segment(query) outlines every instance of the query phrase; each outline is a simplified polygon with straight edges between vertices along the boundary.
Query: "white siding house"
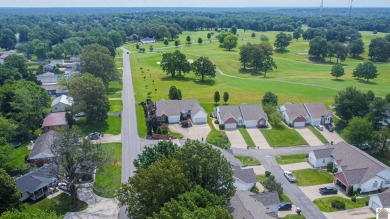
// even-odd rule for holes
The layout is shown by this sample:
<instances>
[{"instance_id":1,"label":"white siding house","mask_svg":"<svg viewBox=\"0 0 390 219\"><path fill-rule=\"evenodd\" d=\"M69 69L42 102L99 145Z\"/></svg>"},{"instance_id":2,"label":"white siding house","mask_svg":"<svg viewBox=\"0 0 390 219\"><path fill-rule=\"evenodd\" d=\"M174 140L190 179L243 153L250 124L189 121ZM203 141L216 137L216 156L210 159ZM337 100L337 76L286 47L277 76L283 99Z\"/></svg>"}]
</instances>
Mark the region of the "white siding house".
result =
<instances>
[{"instance_id":1,"label":"white siding house","mask_svg":"<svg viewBox=\"0 0 390 219\"><path fill-rule=\"evenodd\" d=\"M194 99L192 100L160 100L155 103L157 119L162 122L165 122L165 118L167 118L169 124L174 124L180 122L182 116L187 118L189 115L193 123L198 124L207 123L207 114L205 110L200 106L198 100Z\"/></svg>"},{"instance_id":2,"label":"white siding house","mask_svg":"<svg viewBox=\"0 0 390 219\"><path fill-rule=\"evenodd\" d=\"M287 124L297 128L304 127L308 124L313 126L323 124L330 124L332 121L332 112L326 109L323 103L316 102L318 103L313 103L295 104L287 103L279 107L279 111L283 117L286 123Z\"/></svg>"},{"instance_id":3,"label":"white siding house","mask_svg":"<svg viewBox=\"0 0 390 219\"><path fill-rule=\"evenodd\" d=\"M53 100L52 105L51 103L51 108L52 112L64 112L68 109L73 105L73 100L72 98L65 95L62 95Z\"/></svg>"},{"instance_id":4,"label":"white siding house","mask_svg":"<svg viewBox=\"0 0 390 219\"><path fill-rule=\"evenodd\" d=\"M330 154L332 150L333 149L324 149L320 150L316 150L311 152L309 152L308 160L311 165L315 168L325 168L329 162L333 162L333 160Z\"/></svg>"},{"instance_id":5,"label":"white siding house","mask_svg":"<svg viewBox=\"0 0 390 219\"><path fill-rule=\"evenodd\" d=\"M250 190L256 183L256 176L254 171L253 168L242 169L241 167L237 166L233 166L233 171L234 185L235 186L237 190L244 191L250 191Z\"/></svg>"},{"instance_id":6,"label":"white siding house","mask_svg":"<svg viewBox=\"0 0 390 219\"><path fill-rule=\"evenodd\" d=\"M371 210L375 212L376 212L377 208L390 208L390 190L388 190L382 193L376 194L370 196L369 203L368 205Z\"/></svg>"}]
</instances>

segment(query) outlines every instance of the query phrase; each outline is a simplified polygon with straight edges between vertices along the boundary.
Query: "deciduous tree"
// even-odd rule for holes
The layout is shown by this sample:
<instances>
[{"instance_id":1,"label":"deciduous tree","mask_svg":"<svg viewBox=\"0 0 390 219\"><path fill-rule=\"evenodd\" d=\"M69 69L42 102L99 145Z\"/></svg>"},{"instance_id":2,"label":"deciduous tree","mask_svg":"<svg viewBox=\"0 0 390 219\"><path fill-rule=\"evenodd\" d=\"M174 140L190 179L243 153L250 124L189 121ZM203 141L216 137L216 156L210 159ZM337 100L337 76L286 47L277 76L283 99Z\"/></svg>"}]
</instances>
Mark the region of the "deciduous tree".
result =
<instances>
[{"instance_id":1,"label":"deciduous tree","mask_svg":"<svg viewBox=\"0 0 390 219\"><path fill-rule=\"evenodd\" d=\"M201 37L199 37L198 40L198 44L202 44L203 41Z\"/></svg>"},{"instance_id":2,"label":"deciduous tree","mask_svg":"<svg viewBox=\"0 0 390 219\"><path fill-rule=\"evenodd\" d=\"M369 110L369 106L368 101L366 95L352 86L350 86L343 90L339 91L339 92L335 97L335 110L337 115L342 119L346 121L350 120L353 116L359 117L363 117L367 114Z\"/></svg>"},{"instance_id":3,"label":"deciduous tree","mask_svg":"<svg viewBox=\"0 0 390 219\"><path fill-rule=\"evenodd\" d=\"M325 38L320 37L316 37L309 41L309 55L318 60L324 59L326 56L328 51L327 46L327 42Z\"/></svg>"},{"instance_id":4,"label":"deciduous tree","mask_svg":"<svg viewBox=\"0 0 390 219\"><path fill-rule=\"evenodd\" d=\"M375 38L371 40L371 42L369 46L369 54L368 54L371 59L372 60L376 62L386 62L390 57L390 42L383 38Z\"/></svg>"},{"instance_id":5,"label":"deciduous tree","mask_svg":"<svg viewBox=\"0 0 390 219\"><path fill-rule=\"evenodd\" d=\"M274 45L277 49L278 50L284 50L290 43L292 39L291 35L283 33L284 32L280 32L280 33L276 35L276 39L275 40Z\"/></svg>"},{"instance_id":6,"label":"deciduous tree","mask_svg":"<svg viewBox=\"0 0 390 219\"><path fill-rule=\"evenodd\" d=\"M3 212L8 211L15 210L19 208L20 204L19 197L20 199L20 194L17 188L16 189L15 181L12 177L7 174L5 170L1 169L0 170L0 199L1 203L0 208L0 216Z\"/></svg>"},{"instance_id":7,"label":"deciduous tree","mask_svg":"<svg viewBox=\"0 0 390 219\"><path fill-rule=\"evenodd\" d=\"M341 64L335 64L337 65L333 65L331 70L330 74L335 77L338 78L344 75L344 69Z\"/></svg>"},{"instance_id":8,"label":"deciduous tree","mask_svg":"<svg viewBox=\"0 0 390 219\"><path fill-rule=\"evenodd\" d=\"M225 48L229 50L229 51L234 48L237 47L238 41L238 40L237 36L231 34L227 36L224 39L222 44L221 45L222 48Z\"/></svg>"},{"instance_id":9,"label":"deciduous tree","mask_svg":"<svg viewBox=\"0 0 390 219\"><path fill-rule=\"evenodd\" d=\"M371 122L366 118L358 117L353 117L349 122L348 126L344 129L343 134L343 135L350 144L357 146L361 145L365 143L368 143L371 139L373 131L373 127Z\"/></svg>"},{"instance_id":10,"label":"deciduous tree","mask_svg":"<svg viewBox=\"0 0 390 219\"><path fill-rule=\"evenodd\" d=\"M169 99L174 100L181 100L182 98L182 94L180 89L176 88L176 86L171 86L169 90L169 91L168 95Z\"/></svg>"},{"instance_id":11,"label":"deciduous tree","mask_svg":"<svg viewBox=\"0 0 390 219\"><path fill-rule=\"evenodd\" d=\"M179 148L177 145L172 143L172 141L159 141L156 145L150 146L146 146L142 153L138 155L136 159L132 162L137 169L142 168L147 168L158 160L158 159L165 158L169 159L173 157Z\"/></svg>"},{"instance_id":12,"label":"deciduous tree","mask_svg":"<svg viewBox=\"0 0 390 219\"><path fill-rule=\"evenodd\" d=\"M366 79L368 83L369 79L373 79L379 76L378 70L374 64L375 63L369 62L365 62L363 63L359 63L355 68L353 71L353 77L362 78Z\"/></svg>"},{"instance_id":13,"label":"deciduous tree","mask_svg":"<svg viewBox=\"0 0 390 219\"><path fill-rule=\"evenodd\" d=\"M359 39L353 40L349 43L348 48L349 54L354 57L356 57L363 53L364 53L364 43L360 37Z\"/></svg>"},{"instance_id":14,"label":"deciduous tree","mask_svg":"<svg viewBox=\"0 0 390 219\"><path fill-rule=\"evenodd\" d=\"M219 91L215 91L214 96L214 102L217 104L220 100L220 95Z\"/></svg>"},{"instance_id":15,"label":"deciduous tree","mask_svg":"<svg viewBox=\"0 0 390 219\"><path fill-rule=\"evenodd\" d=\"M161 62L160 66L161 66L163 71L166 72L167 75L171 75L173 77L177 76L175 75L181 76L182 74L190 72L191 68L191 67L185 55L178 50L177 50L173 53L164 53Z\"/></svg>"},{"instance_id":16,"label":"deciduous tree","mask_svg":"<svg viewBox=\"0 0 390 219\"><path fill-rule=\"evenodd\" d=\"M210 78L214 78L216 75L216 65L211 62L207 57L202 56L196 60L192 65L192 68L196 76L200 76L202 81L204 81L204 79L206 76Z\"/></svg>"},{"instance_id":17,"label":"deciduous tree","mask_svg":"<svg viewBox=\"0 0 390 219\"><path fill-rule=\"evenodd\" d=\"M269 104L275 106L279 105L278 104L278 96L275 94L271 92L266 92L263 97L262 100L262 104L265 105Z\"/></svg>"},{"instance_id":18,"label":"deciduous tree","mask_svg":"<svg viewBox=\"0 0 390 219\"><path fill-rule=\"evenodd\" d=\"M9 50L14 49L16 45L16 37L12 30L7 28L8 29L2 29L0 32L0 48L5 48L3 49Z\"/></svg>"}]
</instances>

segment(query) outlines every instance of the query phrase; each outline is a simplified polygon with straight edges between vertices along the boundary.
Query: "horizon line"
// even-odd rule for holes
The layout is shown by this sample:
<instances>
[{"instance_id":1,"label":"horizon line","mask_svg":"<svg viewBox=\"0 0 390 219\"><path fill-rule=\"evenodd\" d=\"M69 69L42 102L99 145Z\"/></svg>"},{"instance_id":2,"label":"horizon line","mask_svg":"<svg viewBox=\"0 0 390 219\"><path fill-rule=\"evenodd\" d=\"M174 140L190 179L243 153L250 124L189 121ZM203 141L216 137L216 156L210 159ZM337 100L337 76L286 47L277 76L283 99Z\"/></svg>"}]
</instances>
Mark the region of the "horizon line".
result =
<instances>
[{"instance_id":1,"label":"horizon line","mask_svg":"<svg viewBox=\"0 0 390 219\"><path fill-rule=\"evenodd\" d=\"M320 8L320 6L244 6L246 7L240 6L2 6L0 9L11 8L298 8ZM378 8L385 9L390 8L390 4L389 6L382 7L384 6L356 6L352 8ZM322 8L349 8L349 6L331 6L325 7L325 6Z\"/></svg>"}]
</instances>

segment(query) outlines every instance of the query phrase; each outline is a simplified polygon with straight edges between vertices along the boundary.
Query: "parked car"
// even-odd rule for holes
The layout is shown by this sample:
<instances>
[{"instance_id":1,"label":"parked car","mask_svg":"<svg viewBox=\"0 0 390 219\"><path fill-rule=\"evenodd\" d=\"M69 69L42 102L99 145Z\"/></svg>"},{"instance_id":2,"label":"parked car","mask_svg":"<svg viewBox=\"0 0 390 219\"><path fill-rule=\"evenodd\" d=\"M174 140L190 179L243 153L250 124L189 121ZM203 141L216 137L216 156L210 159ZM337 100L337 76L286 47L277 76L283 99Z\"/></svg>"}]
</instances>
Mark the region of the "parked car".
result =
<instances>
[{"instance_id":1,"label":"parked car","mask_svg":"<svg viewBox=\"0 0 390 219\"><path fill-rule=\"evenodd\" d=\"M81 117L85 117L85 113L83 112L82 112L75 114L74 117L77 118Z\"/></svg>"},{"instance_id":2,"label":"parked car","mask_svg":"<svg viewBox=\"0 0 390 219\"><path fill-rule=\"evenodd\" d=\"M295 182L296 180L296 179L290 171L284 171L284 175L287 179L289 182Z\"/></svg>"},{"instance_id":3,"label":"parked car","mask_svg":"<svg viewBox=\"0 0 390 219\"><path fill-rule=\"evenodd\" d=\"M371 147L369 144L365 143L358 146L361 150L369 150Z\"/></svg>"},{"instance_id":4,"label":"parked car","mask_svg":"<svg viewBox=\"0 0 390 219\"><path fill-rule=\"evenodd\" d=\"M102 133L96 132L92 132L94 133L90 133L88 136L88 139L91 140L98 140L100 138L101 134Z\"/></svg>"},{"instance_id":5,"label":"parked car","mask_svg":"<svg viewBox=\"0 0 390 219\"><path fill-rule=\"evenodd\" d=\"M324 195L331 194L337 194L338 192L337 188L331 186L328 186L320 188L319 189L320 194Z\"/></svg>"},{"instance_id":6,"label":"parked car","mask_svg":"<svg viewBox=\"0 0 390 219\"><path fill-rule=\"evenodd\" d=\"M68 184L64 182L60 182L59 184L58 182L58 186L61 190L68 191L69 189Z\"/></svg>"},{"instance_id":7,"label":"parked car","mask_svg":"<svg viewBox=\"0 0 390 219\"><path fill-rule=\"evenodd\" d=\"M317 125L315 126L319 131L323 131L323 126L321 125Z\"/></svg>"},{"instance_id":8,"label":"parked car","mask_svg":"<svg viewBox=\"0 0 390 219\"><path fill-rule=\"evenodd\" d=\"M282 211L283 210L291 210L292 208L292 204L289 202L281 202L280 204L279 202L278 209L278 210Z\"/></svg>"},{"instance_id":9,"label":"parked car","mask_svg":"<svg viewBox=\"0 0 390 219\"><path fill-rule=\"evenodd\" d=\"M17 148L21 146L22 142L18 141L14 142L11 142L11 145L14 147L12 148Z\"/></svg>"},{"instance_id":10,"label":"parked car","mask_svg":"<svg viewBox=\"0 0 390 219\"><path fill-rule=\"evenodd\" d=\"M325 127L329 132L333 132L333 129L331 124L326 124Z\"/></svg>"}]
</instances>

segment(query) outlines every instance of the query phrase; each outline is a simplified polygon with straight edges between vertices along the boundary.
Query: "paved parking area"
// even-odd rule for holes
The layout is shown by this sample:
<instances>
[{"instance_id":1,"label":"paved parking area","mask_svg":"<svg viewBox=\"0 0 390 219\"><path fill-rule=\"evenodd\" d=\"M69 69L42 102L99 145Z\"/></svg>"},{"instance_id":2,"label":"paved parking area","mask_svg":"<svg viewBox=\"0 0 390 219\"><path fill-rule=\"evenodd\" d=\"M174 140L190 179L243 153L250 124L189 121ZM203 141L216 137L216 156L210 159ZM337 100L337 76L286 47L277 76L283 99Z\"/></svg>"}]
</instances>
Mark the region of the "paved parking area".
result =
<instances>
[{"instance_id":1,"label":"paved parking area","mask_svg":"<svg viewBox=\"0 0 390 219\"><path fill-rule=\"evenodd\" d=\"M296 206L294 205L292 205L292 209L288 211L278 211L278 218L283 218L287 215L292 214L296 214Z\"/></svg>"},{"instance_id":2,"label":"paved parking area","mask_svg":"<svg viewBox=\"0 0 390 219\"><path fill-rule=\"evenodd\" d=\"M375 213L374 213L370 210L368 206L360 208L359 208L341 211L335 212L324 213L325 216L329 219L345 219L347 218L360 219L375 218Z\"/></svg>"},{"instance_id":3,"label":"paved parking area","mask_svg":"<svg viewBox=\"0 0 390 219\"><path fill-rule=\"evenodd\" d=\"M324 128L324 129L321 133L329 142L333 141L334 144L338 143L342 141L344 141L336 132L332 132L332 133L328 131L328 130Z\"/></svg>"},{"instance_id":4,"label":"paved parking area","mask_svg":"<svg viewBox=\"0 0 390 219\"><path fill-rule=\"evenodd\" d=\"M350 199L350 198L346 196L343 192L339 191L338 194L325 195L321 195L319 192L319 188L327 186L335 186L332 184L324 184L320 185L308 186L303 187L299 187L304 194L312 201L319 198L323 198L328 197L337 196L345 198Z\"/></svg>"},{"instance_id":5,"label":"paved parking area","mask_svg":"<svg viewBox=\"0 0 390 219\"><path fill-rule=\"evenodd\" d=\"M263 135L259 129L255 128L247 128L247 131L254 142L256 146L259 146L259 149L271 149L270 145L268 143Z\"/></svg>"},{"instance_id":6,"label":"paved parking area","mask_svg":"<svg viewBox=\"0 0 390 219\"><path fill-rule=\"evenodd\" d=\"M187 138L195 140L203 140L201 139L206 140L206 138L211 129L208 124L193 124L193 126L188 128L184 128L179 124L169 124L169 127L172 132L174 132L182 134L184 139L188 139Z\"/></svg>"},{"instance_id":7,"label":"paved parking area","mask_svg":"<svg viewBox=\"0 0 390 219\"><path fill-rule=\"evenodd\" d=\"M305 169L312 169L313 167L307 162L301 162L299 163L295 163L291 164L281 165L279 166L285 171L291 171Z\"/></svg>"},{"instance_id":8,"label":"paved parking area","mask_svg":"<svg viewBox=\"0 0 390 219\"><path fill-rule=\"evenodd\" d=\"M307 128L295 128L295 129L306 141L310 146L315 146L324 145L314 134L312 131Z\"/></svg>"},{"instance_id":9,"label":"paved parking area","mask_svg":"<svg viewBox=\"0 0 390 219\"><path fill-rule=\"evenodd\" d=\"M231 144L231 147L234 148L247 148L247 145L239 130L237 129L233 129L235 130L225 130L225 132Z\"/></svg>"}]
</instances>

